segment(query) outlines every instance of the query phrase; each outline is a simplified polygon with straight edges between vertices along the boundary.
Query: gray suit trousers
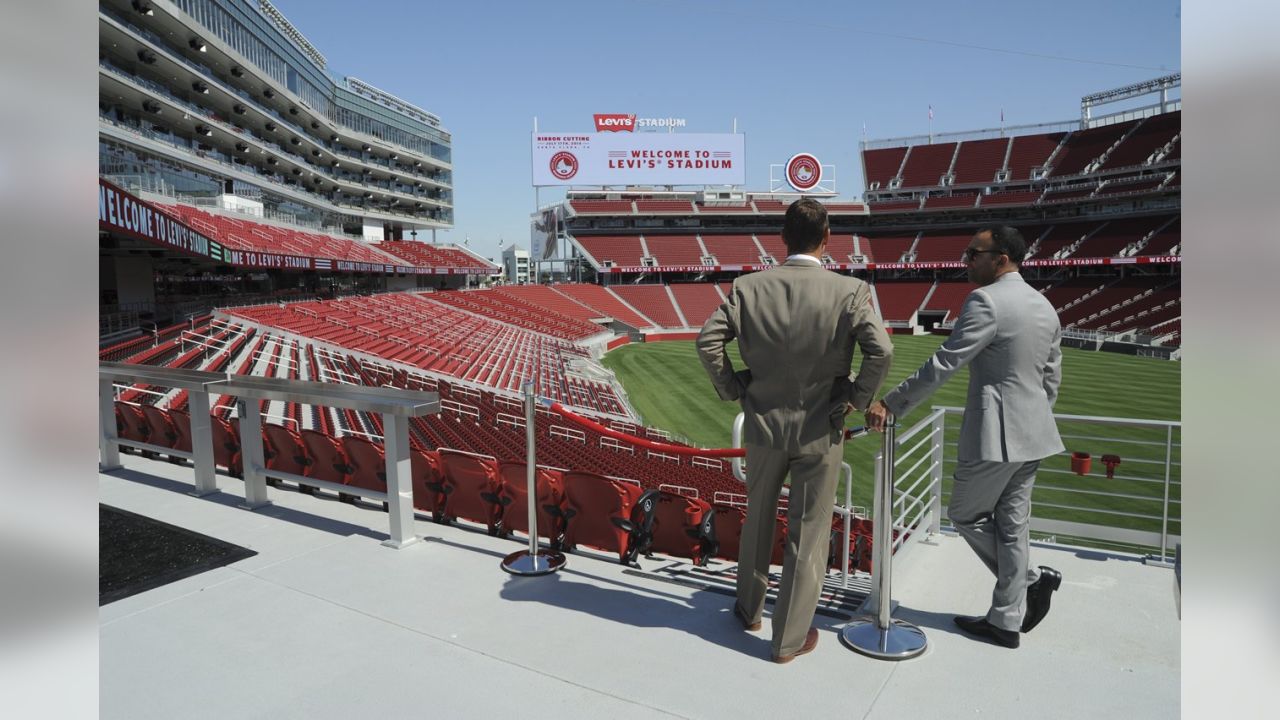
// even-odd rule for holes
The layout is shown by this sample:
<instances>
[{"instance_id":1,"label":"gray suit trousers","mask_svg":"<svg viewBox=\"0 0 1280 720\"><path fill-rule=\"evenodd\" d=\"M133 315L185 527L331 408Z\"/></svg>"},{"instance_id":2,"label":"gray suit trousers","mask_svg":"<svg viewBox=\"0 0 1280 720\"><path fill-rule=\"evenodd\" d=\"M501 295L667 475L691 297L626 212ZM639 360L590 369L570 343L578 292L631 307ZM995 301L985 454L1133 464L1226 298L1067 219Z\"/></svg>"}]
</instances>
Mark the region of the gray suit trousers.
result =
<instances>
[{"instance_id":1,"label":"gray suit trousers","mask_svg":"<svg viewBox=\"0 0 1280 720\"><path fill-rule=\"evenodd\" d=\"M1017 632L1021 627L1027 586L1039 579L1040 571L1029 564L1029 526L1032 490L1040 460L1022 462L958 461L954 475L954 483L948 509L949 518L977 555L996 577L991 606L986 616L988 622L999 628Z\"/></svg>"},{"instance_id":2,"label":"gray suit trousers","mask_svg":"<svg viewBox=\"0 0 1280 720\"><path fill-rule=\"evenodd\" d=\"M754 621L760 618L764 608L780 492L789 471L791 476L788 516L788 532L782 577L772 619L774 655L792 654L802 647L812 623L826 573L835 489L843 456L843 445L837 442L825 454L799 455L760 446L746 445L748 511L741 537L737 581L737 599L742 612Z\"/></svg>"}]
</instances>

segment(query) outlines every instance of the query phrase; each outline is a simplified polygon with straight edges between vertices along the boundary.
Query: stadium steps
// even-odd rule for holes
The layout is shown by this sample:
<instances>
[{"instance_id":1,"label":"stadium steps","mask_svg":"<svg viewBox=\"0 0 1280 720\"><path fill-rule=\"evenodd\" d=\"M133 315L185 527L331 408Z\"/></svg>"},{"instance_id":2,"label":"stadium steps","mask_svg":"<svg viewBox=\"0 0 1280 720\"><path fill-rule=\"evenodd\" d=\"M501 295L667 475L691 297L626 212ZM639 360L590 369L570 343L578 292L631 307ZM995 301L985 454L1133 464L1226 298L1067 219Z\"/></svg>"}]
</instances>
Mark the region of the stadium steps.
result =
<instances>
[{"instance_id":1,"label":"stadium steps","mask_svg":"<svg viewBox=\"0 0 1280 720\"><path fill-rule=\"evenodd\" d=\"M655 322L630 303L615 292L612 288L604 287L603 289L607 292L612 299L620 303L637 316L644 320L651 328L659 328L659 324Z\"/></svg>"},{"instance_id":2,"label":"stadium steps","mask_svg":"<svg viewBox=\"0 0 1280 720\"><path fill-rule=\"evenodd\" d=\"M679 318L682 326L688 328L690 325L686 317L669 284L664 284L663 286L675 312Z\"/></svg>"}]
</instances>

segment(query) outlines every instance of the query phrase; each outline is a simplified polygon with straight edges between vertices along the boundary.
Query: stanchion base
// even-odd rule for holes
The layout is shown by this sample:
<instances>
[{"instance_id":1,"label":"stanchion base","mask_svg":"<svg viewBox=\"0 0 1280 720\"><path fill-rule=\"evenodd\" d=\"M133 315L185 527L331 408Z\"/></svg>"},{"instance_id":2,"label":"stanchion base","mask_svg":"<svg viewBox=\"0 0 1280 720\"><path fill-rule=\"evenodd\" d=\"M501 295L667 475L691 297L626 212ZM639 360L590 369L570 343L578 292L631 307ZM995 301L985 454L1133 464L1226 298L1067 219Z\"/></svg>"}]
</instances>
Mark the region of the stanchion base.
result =
<instances>
[{"instance_id":1,"label":"stanchion base","mask_svg":"<svg viewBox=\"0 0 1280 720\"><path fill-rule=\"evenodd\" d=\"M540 552L536 555L532 555L528 550L522 550L511 554L505 557L501 564L502 569L511 574L521 576L536 576L548 574L558 571L566 564L566 557L560 552Z\"/></svg>"},{"instance_id":2,"label":"stanchion base","mask_svg":"<svg viewBox=\"0 0 1280 720\"><path fill-rule=\"evenodd\" d=\"M899 620L891 620L887 628L878 628L875 617L864 617L853 621L840 632L841 643L858 653L877 659L896 661L914 658L924 652L927 647L927 638L922 630L913 624Z\"/></svg>"}]
</instances>

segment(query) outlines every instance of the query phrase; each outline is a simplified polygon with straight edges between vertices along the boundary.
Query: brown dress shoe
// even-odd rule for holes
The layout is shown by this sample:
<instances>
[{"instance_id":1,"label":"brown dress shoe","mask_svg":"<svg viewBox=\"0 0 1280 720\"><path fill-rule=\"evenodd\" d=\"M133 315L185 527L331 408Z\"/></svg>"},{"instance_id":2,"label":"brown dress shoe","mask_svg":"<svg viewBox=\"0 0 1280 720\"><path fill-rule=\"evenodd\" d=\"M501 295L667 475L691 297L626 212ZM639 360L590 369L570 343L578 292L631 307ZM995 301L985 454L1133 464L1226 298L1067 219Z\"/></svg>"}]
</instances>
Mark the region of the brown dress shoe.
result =
<instances>
[{"instance_id":1,"label":"brown dress shoe","mask_svg":"<svg viewBox=\"0 0 1280 720\"><path fill-rule=\"evenodd\" d=\"M742 624L745 630L752 632L760 631L763 622L759 621L752 622L742 608L735 603L734 610L734 614Z\"/></svg>"},{"instance_id":2,"label":"brown dress shoe","mask_svg":"<svg viewBox=\"0 0 1280 720\"><path fill-rule=\"evenodd\" d=\"M798 656L809 653L815 649L818 643L819 635L816 628L810 628L805 641L801 648L792 654L784 655L777 655L773 657L773 662L780 664L785 664L790 662Z\"/></svg>"}]
</instances>

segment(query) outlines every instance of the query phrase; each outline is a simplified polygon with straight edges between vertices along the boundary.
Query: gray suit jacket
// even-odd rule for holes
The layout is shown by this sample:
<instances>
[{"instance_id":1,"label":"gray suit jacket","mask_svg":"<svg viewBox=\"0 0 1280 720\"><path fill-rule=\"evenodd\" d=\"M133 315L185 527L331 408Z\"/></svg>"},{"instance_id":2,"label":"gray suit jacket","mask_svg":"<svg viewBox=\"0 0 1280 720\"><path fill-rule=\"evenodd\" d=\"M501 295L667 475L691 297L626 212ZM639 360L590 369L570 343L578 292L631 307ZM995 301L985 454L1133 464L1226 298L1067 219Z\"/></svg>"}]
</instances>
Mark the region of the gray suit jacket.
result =
<instances>
[{"instance_id":1,"label":"gray suit jacket","mask_svg":"<svg viewBox=\"0 0 1280 720\"><path fill-rule=\"evenodd\" d=\"M1064 450L1052 413L1061 379L1060 322L1052 305L1016 272L1003 275L990 285L975 290L967 297L950 338L916 372L883 398L896 417L901 417L920 404L961 367L970 366L968 393L958 446L958 460L1013 462L1038 460Z\"/></svg>"},{"instance_id":2,"label":"gray suit jacket","mask_svg":"<svg viewBox=\"0 0 1280 720\"><path fill-rule=\"evenodd\" d=\"M744 443L806 455L824 453L842 440L844 402L863 410L868 405L887 375L892 357L892 345L871 304L869 287L863 282L802 261L791 261L773 269L737 278L726 302L706 321L697 341L699 356L722 400L741 400L745 418ZM724 347L735 337L747 368L735 373ZM855 343L861 348L863 358L855 379L850 376Z\"/></svg>"}]
</instances>

